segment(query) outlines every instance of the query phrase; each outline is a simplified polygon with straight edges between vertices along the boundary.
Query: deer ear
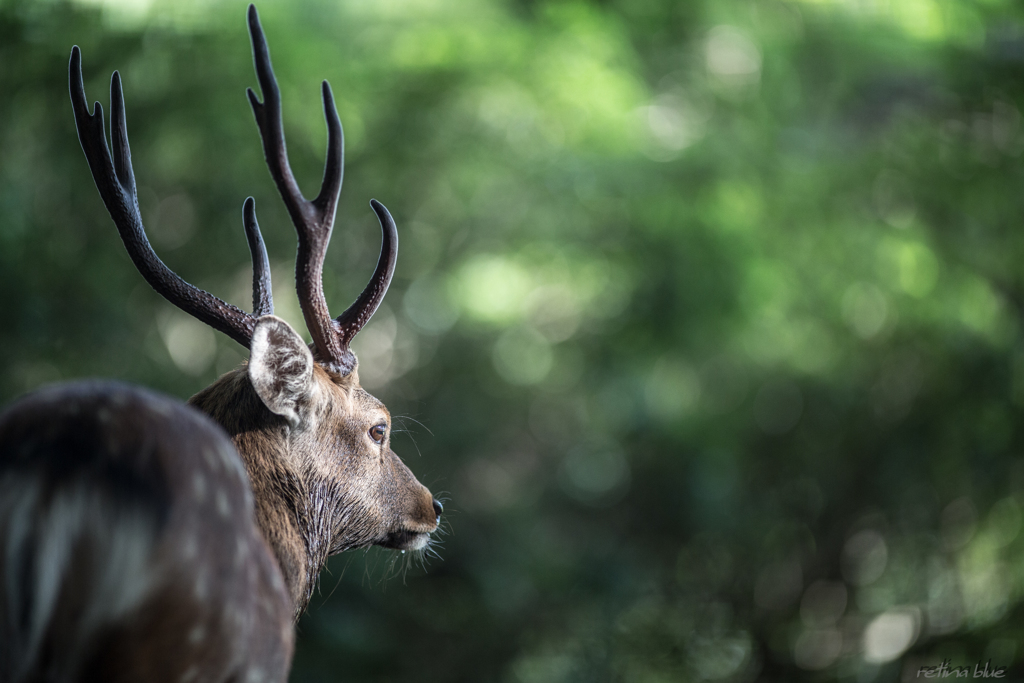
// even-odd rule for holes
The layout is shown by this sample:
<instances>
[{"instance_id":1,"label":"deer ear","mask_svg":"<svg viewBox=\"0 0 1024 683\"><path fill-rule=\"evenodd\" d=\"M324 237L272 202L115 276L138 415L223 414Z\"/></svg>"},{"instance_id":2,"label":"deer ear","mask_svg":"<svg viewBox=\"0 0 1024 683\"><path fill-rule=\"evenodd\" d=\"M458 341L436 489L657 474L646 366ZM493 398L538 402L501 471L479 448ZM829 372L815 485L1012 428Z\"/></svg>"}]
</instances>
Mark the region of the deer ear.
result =
<instances>
[{"instance_id":1,"label":"deer ear","mask_svg":"<svg viewBox=\"0 0 1024 683\"><path fill-rule=\"evenodd\" d=\"M270 411L285 418L293 428L299 424L301 407L308 403L312 386L313 358L309 349L297 332L286 321L271 315L259 318L251 340L248 373L251 382L261 400Z\"/></svg>"}]
</instances>

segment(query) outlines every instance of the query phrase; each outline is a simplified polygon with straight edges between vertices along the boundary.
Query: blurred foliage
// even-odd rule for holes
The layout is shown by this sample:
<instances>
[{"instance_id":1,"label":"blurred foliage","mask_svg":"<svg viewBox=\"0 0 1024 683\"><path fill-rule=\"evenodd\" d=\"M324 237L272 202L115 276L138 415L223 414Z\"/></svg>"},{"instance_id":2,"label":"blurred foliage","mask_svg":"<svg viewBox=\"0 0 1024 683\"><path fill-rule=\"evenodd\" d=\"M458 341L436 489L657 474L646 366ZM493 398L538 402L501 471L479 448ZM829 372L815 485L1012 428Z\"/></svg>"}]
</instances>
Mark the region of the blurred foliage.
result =
<instances>
[{"instance_id":1,"label":"blurred foliage","mask_svg":"<svg viewBox=\"0 0 1024 683\"><path fill-rule=\"evenodd\" d=\"M1024 207L1024 10L1008 0L694 1L379 0L371 3L309 0L260 4L281 88L292 167L310 195L318 183L326 139L316 82L331 79L347 136L347 181L325 273L326 297L338 311L360 290L374 264L380 239L367 199L380 198L399 221L403 253L385 306L356 340L364 383L402 417L396 447L424 483L447 498L441 560L373 550L332 559L317 601L301 623L293 681L739 681L912 679L920 666L1024 663L1024 435L1017 421L1024 404L1024 233L1019 226ZM109 73L121 69L143 217L159 254L184 278L248 309L250 279L239 207L254 194L273 265L278 312L303 330L291 289L294 234L268 175L242 89L254 84L242 3L48 2L0 1L0 354L0 395L5 401L46 381L97 375L127 379L185 398L240 362L244 350L186 318L150 291L127 259L94 188L74 130L65 77L70 45L81 45L88 96L106 102Z\"/></svg>"}]
</instances>

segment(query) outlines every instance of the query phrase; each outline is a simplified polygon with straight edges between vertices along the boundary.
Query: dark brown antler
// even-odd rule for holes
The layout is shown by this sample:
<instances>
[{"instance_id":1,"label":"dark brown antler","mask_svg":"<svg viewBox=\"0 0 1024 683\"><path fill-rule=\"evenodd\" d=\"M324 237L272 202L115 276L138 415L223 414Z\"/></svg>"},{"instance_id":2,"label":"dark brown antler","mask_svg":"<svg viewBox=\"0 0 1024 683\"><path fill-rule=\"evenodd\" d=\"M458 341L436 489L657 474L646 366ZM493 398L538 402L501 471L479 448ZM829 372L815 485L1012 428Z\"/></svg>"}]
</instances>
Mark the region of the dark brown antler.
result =
<instances>
[{"instance_id":1,"label":"dark brown antler","mask_svg":"<svg viewBox=\"0 0 1024 683\"><path fill-rule=\"evenodd\" d=\"M328 145L323 180L319 194L311 201L304 198L291 171L287 155L282 122L280 92L272 69L268 47L254 5L249 5L248 18L256 72L264 100L261 104L251 87L247 92L261 136L269 170L297 230L298 246L296 265L296 283L301 308L312 338L318 360L338 374L347 375L354 369L357 360L348 347L352 339L371 317L383 298L393 275L397 253L398 238L394 222L386 208L374 199L370 202L382 226L383 244L377 267L369 283L354 303L336 320L332 320L323 294L322 277L323 264L334 223L343 177L344 146L342 129L329 84L323 80L322 95L328 130Z\"/></svg>"},{"instance_id":2,"label":"dark brown antler","mask_svg":"<svg viewBox=\"0 0 1024 683\"><path fill-rule=\"evenodd\" d=\"M134 264L150 285L162 296L185 312L225 334L248 348L257 318L186 282L167 267L156 254L147 238L140 214L127 134L123 96L119 74L114 70L111 80L111 135L112 151L108 148L104 128L102 108L98 101L94 106L94 113L89 113L81 70L80 48L73 46L69 68L70 93L80 141L88 161L95 183ZM270 279L266 253L255 217L253 199L246 200L244 223L252 254L254 275L254 302L257 316L271 312Z\"/></svg>"},{"instance_id":3,"label":"dark brown antler","mask_svg":"<svg viewBox=\"0 0 1024 683\"><path fill-rule=\"evenodd\" d=\"M243 223L252 259L253 279L253 312L256 317L273 314L274 310L272 294L271 273L267 253L255 214L255 201L252 197L248 197L243 204Z\"/></svg>"},{"instance_id":4,"label":"dark brown antler","mask_svg":"<svg viewBox=\"0 0 1024 683\"><path fill-rule=\"evenodd\" d=\"M370 204L377 215L382 227L382 246L377 265L370 281L356 301L335 320L336 330L340 337L342 345L346 348L359 330L365 325L381 303L391 281L396 264L398 244L397 230L393 219L387 209L375 199L371 199Z\"/></svg>"}]
</instances>

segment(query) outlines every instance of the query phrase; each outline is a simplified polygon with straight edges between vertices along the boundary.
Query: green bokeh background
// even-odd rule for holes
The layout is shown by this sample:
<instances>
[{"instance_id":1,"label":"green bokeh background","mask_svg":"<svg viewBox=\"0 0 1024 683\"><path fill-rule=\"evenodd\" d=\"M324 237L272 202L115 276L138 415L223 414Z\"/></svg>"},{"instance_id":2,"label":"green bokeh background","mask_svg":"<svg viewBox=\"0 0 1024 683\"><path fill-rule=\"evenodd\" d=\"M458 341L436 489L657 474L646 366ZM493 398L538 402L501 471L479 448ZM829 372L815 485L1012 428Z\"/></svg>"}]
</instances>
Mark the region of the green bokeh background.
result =
<instances>
[{"instance_id":1,"label":"green bokeh background","mask_svg":"<svg viewBox=\"0 0 1024 683\"><path fill-rule=\"evenodd\" d=\"M640 682L912 679L923 665L972 666L981 660L1018 670L1024 658L1024 433L1018 425L1024 402L1024 126L1024 9L1003 0L675 1L402 0L259 4L282 92L292 166L308 196L316 193L326 141L317 82L331 80L346 133L346 181L324 277L328 302L340 312L372 272L380 239L368 198L384 201L400 224L401 257L386 303L356 341L364 384L401 417L395 447L420 479L448 502L438 556L415 557L374 549L333 558L300 628L292 681ZM110 71L121 69L142 212L158 254L184 278L248 310L250 269L241 223L241 201L253 194L273 266L278 313L304 331L293 292L294 233L267 172L243 88L255 84L241 2L3 2L0 7L0 394L4 402L43 383L86 376L116 377L186 398L243 360L243 349L185 317L152 292L130 264L91 180L74 128L66 86L70 46L81 45L88 96L107 104Z\"/></svg>"}]
</instances>

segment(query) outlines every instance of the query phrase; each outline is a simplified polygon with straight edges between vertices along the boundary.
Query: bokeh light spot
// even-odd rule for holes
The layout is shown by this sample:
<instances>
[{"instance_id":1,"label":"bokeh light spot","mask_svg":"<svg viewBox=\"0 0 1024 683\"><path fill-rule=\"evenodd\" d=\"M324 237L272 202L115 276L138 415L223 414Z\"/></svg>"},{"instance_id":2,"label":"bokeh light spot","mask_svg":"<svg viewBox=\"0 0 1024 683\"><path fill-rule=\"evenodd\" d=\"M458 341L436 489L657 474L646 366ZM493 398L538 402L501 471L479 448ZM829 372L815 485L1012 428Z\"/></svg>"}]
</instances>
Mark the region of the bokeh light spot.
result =
<instances>
[{"instance_id":1,"label":"bokeh light spot","mask_svg":"<svg viewBox=\"0 0 1024 683\"><path fill-rule=\"evenodd\" d=\"M835 628L809 628L801 632L794 645L793 655L795 664L802 669L809 670L822 670L833 664L842 652L843 642L842 634Z\"/></svg>"},{"instance_id":2,"label":"bokeh light spot","mask_svg":"<svg viewBox=\"0 0 1024 683\"><path fill-rule=\"evenodd\" d=\"M563 489L572 497L579 501L590 505L603 506L617 501L628 489L630 477L630 468L621 451L610 445L581 445L570 450L563 462L560 472Z\"/></svg>"},{"instance_id":3,"label":"bokeh light spot","mask_svg":"<svg viewBox=\"0 0 1024 683\"><path fill-rule=\"evenodd\" d=\"M484 256L476 258L465 265L460 272L457 290L463 308L470 317L482 321L501 324L508 324L518 319L524 311L524 304L526 296L532 288L531 278L523 268L512 261L498 256Z\"/></svg>"},{"instance_id":4,"label":"bokeh light spot","mask_svg":"<svg viewBox=\"0 0 1024 683\"><path fill-rule=\"evenodd\" d=\"M216 356L217 340L211 328L185 313L174 310L170 310L158 317L158 328L172 362L182 371L193 376L201 375L211 366Z\"/></svg>"},{"instance_id":5,"label":"bokeh light spot","mask_svg":"<svg viewBox=\"0 0 1024 683\"><path fill-rule=\"evenodd\" d=\"M864 339L869 339L877 335L882 329L886 322L889 307L885 296L880 289L869 283L858 282L849 286L843 296L842 303L842 312L844 320L857 335Z\"/></svg>"},{"instance_id":6,"label":"bokeh light spot","mask_svg":"<svg viewBox=\"0 0 1024 683\"><path fill-rule=\"evenodd\" d=\"M495 368L501 377L511 384L518 385L528 385L535 384L543 380L551 369L554 357L550 343L538 332L530 327L521 326L507 330L495 342L492 357Z\"/></svg>"},{"instance_id":7,"label":"bokeh light spot","mask_svg":"<svg viewBox=\"0 0 1024 683\"><path fill-rule=\"evenodd\" d=\"M888 563L888 550L886 542L880 533L871 529L866 529L856 533L849 538L843 547L841 568L844 576L849 582L859 586L864 586L872 583L878 579L885 570Z\"/></svg>"},{"instance_id":8,"label":"bokeh light spot","mask_svg":"<svg viewBox=\"0 0 1024 683\"><path fill-rule=\"evenodd\" d=\"M669 420L689 414L696 406L701 394L700 382L696 373L687 362L667 356L657 360L649 375L645 388L645 398L648 411L660 419Z\"/></svg>"},{"instance_id":9,"label":"bokeh light spot","mask_svg":"<svg viewBox=\"0 0 1024 683\"><path fill-rule=\"evenodd\" d=\"M880 664L894 660L904 653L916 640L920 625L920 612L915 608L900 608L886 611L873 619L865 629L862 642L865 662Z\"/></svg>"}]
</instances>

